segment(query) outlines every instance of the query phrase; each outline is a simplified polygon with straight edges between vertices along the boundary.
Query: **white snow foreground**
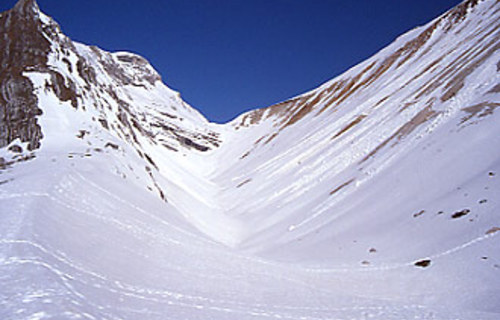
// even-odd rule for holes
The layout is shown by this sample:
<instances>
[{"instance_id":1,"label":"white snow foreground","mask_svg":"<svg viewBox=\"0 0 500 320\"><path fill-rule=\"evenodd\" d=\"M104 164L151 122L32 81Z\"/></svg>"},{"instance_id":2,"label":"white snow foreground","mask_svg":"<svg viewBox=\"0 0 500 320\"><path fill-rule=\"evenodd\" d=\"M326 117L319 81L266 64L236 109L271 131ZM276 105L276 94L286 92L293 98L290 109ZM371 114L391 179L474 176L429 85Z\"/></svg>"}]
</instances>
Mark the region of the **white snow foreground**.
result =
<instances>
[{"instance_id":1,"label":"white snow foreground","mask_svg":"<svg viewBox=\"0 0 500 320\"><path fill-rule=\"evenodd\" d=\"M31 80L42 114L38 119L43 135L41 148L29 151L25 140L14 139L0 153L0 319L301 319L498 319L500 315L500 116L497 108L500 104L500 8L498 0L467 1L425 26L410 31L378 54L317 89L280 104L243 115L225 125L211 124L162 83L155 70L141 57L127 53L111 53L72 42L62 34L52 20L39 11L33 0L21 0L19 6L33 6L36 22L57 31L44 34L51 46L46 68L25 68L22 74Z\"/></svg>"}]
</instances>

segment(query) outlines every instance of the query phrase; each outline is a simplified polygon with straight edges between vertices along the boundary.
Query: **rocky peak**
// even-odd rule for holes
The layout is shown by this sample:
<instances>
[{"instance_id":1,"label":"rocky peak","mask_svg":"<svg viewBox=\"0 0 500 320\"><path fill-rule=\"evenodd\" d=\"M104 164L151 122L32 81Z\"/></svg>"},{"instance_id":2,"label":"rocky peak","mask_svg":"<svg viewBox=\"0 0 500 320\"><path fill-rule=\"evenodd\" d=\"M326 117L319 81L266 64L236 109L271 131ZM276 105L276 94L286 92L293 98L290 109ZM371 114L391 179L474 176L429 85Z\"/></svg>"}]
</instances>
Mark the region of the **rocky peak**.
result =
<instances>
[{"instance_id":1,"label":"rocky peak","mask_svg":"<svg viewBox=\"0 0 500 320\"><path fill-rule=\"evenodd\" d=\"M37 16L40 12L40 10L36 0L19 0L15 6L14 5L13 11L21 15L26 16Z\"/></svg>"}]
</instances>

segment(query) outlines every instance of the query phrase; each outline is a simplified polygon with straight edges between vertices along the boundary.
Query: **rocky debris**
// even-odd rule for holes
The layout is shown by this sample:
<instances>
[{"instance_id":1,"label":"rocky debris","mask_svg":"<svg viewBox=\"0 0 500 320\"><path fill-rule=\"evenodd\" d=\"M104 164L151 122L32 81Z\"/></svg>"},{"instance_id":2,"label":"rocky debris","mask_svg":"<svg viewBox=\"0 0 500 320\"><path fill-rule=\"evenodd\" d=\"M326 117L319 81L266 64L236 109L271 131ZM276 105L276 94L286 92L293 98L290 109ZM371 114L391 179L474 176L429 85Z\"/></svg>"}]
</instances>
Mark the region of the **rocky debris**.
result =
<instances>
[{"instance_id":1,"label":"rocky debris","mask_svg":"<svg viewBox=\"0 0 500 320\"><path fill-rule=\"evenodd\" d=\"M494 227L490 229L484 234L489 235L496 233L500 231L500 228L498 227Z\"/></svg>"},{"instance_id":2,"label":"rocky debris","mask_svg":"<svg viewBox=\"0 0 500 320\"><path fill-rule=\"evenodd\" d=\"M107 144L106 142L105 148L111 148L115 150L118 150L119 148L119 146L113 143L109 142Z\"/></svg>"},{"instance_id":3,"label":"rocky debris","mask_svg":"<svg viewBox=\"0 0 500 320\"><path fill-rule=\"evenodd\" d=\"M329 195L333 195L337 193L354 182L355 180L356 179L351 179L349 180L337 187L329 193L331 194Z\"/></svg>"},{"instance_id":4,"label":"rocky debris","mask_svg":"<svg viewBox=\"0 0 500 320\"><path fill-rule=\"evenodd\" d=\"M17 145L14 145L10 147L9 146L8 150L14 153L22 153L23 151L22 147L21 147Z\"/></svg>"},{"instance_id":5,"label":"rocky debris","mask_svg":"<svg viewBox=\"0 0 500 320\"><path fill-rule=\"evenodd\" d=\"M103 119L98 119L99 122L104 129L109 130L109 126L107 120Z\"/></svg>"},{"instance_id":6,"label":"rocky debris","mask_svg":"<svg viewBox=\"0 0 500 320\"><path fill-rule=\"evenodd\" d=\"M156 180L150 167L146 166L145 169L152 181L154 186L157 190L160 197L165 203L168 203L168 201L163 190L160 186ZM153 190L149 187L147 188L151 191Z\"/></svg>"},{"instance_id":7,"label":"rocky debris","mask_svg":"<svg viewBox=\"0 0 500 320\"><path fill-rule=\"evenodd\" d=\"M76 137L80 139L84 139L85 136L91 133L86 130L79 130L79 132Z\"/></svg>"},{"instance_id":8,"label":"rocky debris","mask_svg":"<svg viewBox=\"0 0 500 320\"><path fill-rule=\"evenodd\" d=\"M415 218L420 216L424 214L425 212L425 210L422 210L417 213L414 213L413 216Z\"/></svg>"},{"instance_id":9,"label":"rocky debris","mask_svg":"<svg viewBox=\"0 0 500 320\"><path fill-rule=\"evenodd\" d=\"M252 181L252 179L248 179L244 181L237 185L237 188L239 188Z\"/></svg>"},{"instance_id":10,"label":"rocky debris","mask_svg":"<svg viewBox=\"0 0 500 320\"><path fill-rule=\"evenodd\" d=\"M5 159L0 157L0 170L4 170L9 168L15 164L25 162L36 158L37 157L33 154L29 154L27 155L18 157L18 158L13 159L10 161L5 160Z\"/></svg>"},{"instance_id":11,"label":"rocky debris","mask_svg":"<svg viewBox=\"0 0 500 320\"><path fill-rule=\"evenodd\" d=\"M493 114L496 108L500 107L500 103L490 102L487 101L482 103L476 104L472 106L464 108L462 108L462 111L464 111L468 113L468 115L462 118L460 125L476 117L481 118L486 117Z\"/></svg>"},{"instance_id":12,"label":"rocky debris","mask_svg":"<svg viewBox=\"0 0 500 320\"><path fill-rule=\"evenodd\" d=\"M245 153L240 157L240 160L242 160L249 156L250 155L250 151L249 151Z\"/></svg>"},{"instance_id":13,"label":"rocky debris","mask_svg":"<svg viewBox=\"0 0 500 320\"><path fill-rule=\"evenodd\" d=\"M414 263L415 266L425 268L431 265L431 260L427 259L423 260L421 260Z\"/></svg>"},{"instance_id":14,"label":"rocky debris","mask_svg":"<svg viewBox=\"0 0 500 320\"><path fill-rule=\"evenodd\" d=\"M179 150L167 144L162 144L162 146L169 150L174 152L178 152Z\"/></svg>"},{"instance_id":15,"label":"rocky debris","mask_svg":"<svg viewBox=\"0 0 500 320\"><path fill-rule=\"evenodd\" d=\"M187 147L190 147L202 152L206 152L207 151L211 149L207 147L194 142L194 141L189 138L181 136L179 136L178 139L181 144Z\"/></svg>"},{"instance_id":16,"label":"rocky debris","mask_svg":"<svg viewBox=\"0 0 500 320\"><path fill-rule=\"evenodd\" d=\"M4 180L0 181L0 186L8 183L14 181L14 179L7 179L9 180Z\"/></svg>"},{"instance_id":17,"label":"rocky debris","mask_svg":"<svg viewBox=\"0 0 500 320\"><path fill-rule=\"evenodd\" d=\"M454 213L451 217L454 219L457 219L467 215L470 213L470 209L465 209Z\"/></svg>"},{"instance_id":18,"label":"rocky debris","mask_svg":"<svg viewBox=\"0 0 500 320\"><path fill-rule=\"evenodd\" d=\"M157 170L159 170L158 166L156 164L153 160L148 154L144 153L144 156L148 163L149 163Z\"/></svg>"}]
</instances>

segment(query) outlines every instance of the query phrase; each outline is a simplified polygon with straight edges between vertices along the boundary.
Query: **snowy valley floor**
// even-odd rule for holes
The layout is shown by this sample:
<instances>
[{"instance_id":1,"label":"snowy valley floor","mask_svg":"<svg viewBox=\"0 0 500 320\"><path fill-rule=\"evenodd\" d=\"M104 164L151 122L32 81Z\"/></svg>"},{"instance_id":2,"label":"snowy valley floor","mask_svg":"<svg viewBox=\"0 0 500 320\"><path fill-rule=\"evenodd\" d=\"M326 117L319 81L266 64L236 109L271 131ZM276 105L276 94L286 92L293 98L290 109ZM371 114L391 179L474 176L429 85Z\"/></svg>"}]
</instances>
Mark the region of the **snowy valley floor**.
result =
<instances>
[{"instance_id":1,"label":"snowy valley floor","mask_svg":"<svg viewBox=\"0 0 500 320\"><path fill-rule=\"evenodd\" d=\"M90 160L83 156L70 158L65 154L42 154L36 160L19 165L16 176L9 172L2 174L0 230L0 279L2 286L0 293L0 319L302 319L498 319L498 291L492 283L498 283L499 261L495 259L499 243L497 234L484 235L447 250L433 252L431 267L417 268L411 260L393 260L366 265L358 264L320 268L298 262L286 263L260 258L237 249L230 249L211 240L193 228L174 212L165 211L165 204L150 192L123 182L123 176L108 173L111 163L108 155L97 155ZM461 276L475 272L476 277L468 279ZM490 309L492 313L473 311ZM482 288L494 291L481 293Z\"/></svg>"}]
</instances>

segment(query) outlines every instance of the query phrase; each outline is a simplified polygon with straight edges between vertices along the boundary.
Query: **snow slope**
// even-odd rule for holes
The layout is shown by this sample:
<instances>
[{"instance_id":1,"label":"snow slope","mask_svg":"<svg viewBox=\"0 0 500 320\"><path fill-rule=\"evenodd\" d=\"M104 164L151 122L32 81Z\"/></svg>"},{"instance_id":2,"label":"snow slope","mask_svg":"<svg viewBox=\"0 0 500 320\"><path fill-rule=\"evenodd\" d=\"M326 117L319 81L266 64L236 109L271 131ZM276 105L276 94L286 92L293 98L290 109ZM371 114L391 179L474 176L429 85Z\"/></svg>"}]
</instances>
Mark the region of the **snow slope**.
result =
<instances>
[{"instance_id":1,"label":"snow slope","mask_svg":"<svg viewBox=\"0 0 500 320\"><path fill-rule=\"evenodd\" d=\"M500 119L496 109L500 104L500 8L498 0L468 0L426 25L410 31L373 57L312 91L269 108L249 112L224 125L211 124L160 81L161 77L142 57L125 52L113 53L70 41L52 19L40 12L34 0L20 0L16 7L0 16L2 70L0 81L0 319L498 319L500 312L500 231Z\"/></svg>"}]
</instances>

